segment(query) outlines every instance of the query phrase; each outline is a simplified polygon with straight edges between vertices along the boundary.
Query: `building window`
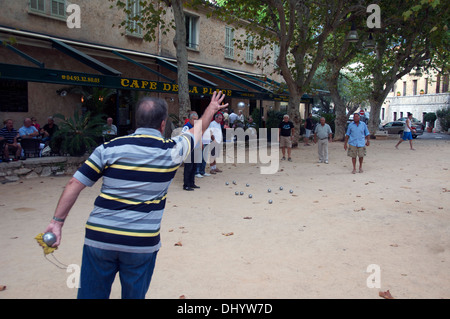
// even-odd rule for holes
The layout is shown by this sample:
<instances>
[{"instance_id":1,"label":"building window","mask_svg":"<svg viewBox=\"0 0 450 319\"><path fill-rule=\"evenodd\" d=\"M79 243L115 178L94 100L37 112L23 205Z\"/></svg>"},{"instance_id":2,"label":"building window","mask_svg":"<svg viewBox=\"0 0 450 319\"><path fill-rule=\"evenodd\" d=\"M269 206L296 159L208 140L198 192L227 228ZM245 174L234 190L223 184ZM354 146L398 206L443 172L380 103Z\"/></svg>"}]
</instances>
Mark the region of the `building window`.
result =
<instances>
[{"instance_id":1,"label":"building window","mask_svg":"<svg viewBox=\"0 0 450 319\"><path fill-rule=\"evenodd\" d=\"M0 79L0 112L28 112L28 81L11 80Z\"/></svg>"},{"instance_id":2,"label":"building window","mask_svg":"<svg viewBox=\"0 0 450 319\"><path fill-rule=\"evenodd\" d=\"M445 76L444 74L443 85L442 93L445 93L449 91L449 74L446 74Z\"/></svg>"},{"instance_id":3,"label":"building window","mask_svg":"<svg viewBox=\"0 0 450 319\"><path fill-rule=\"evenodd\" d=\"M406 96L406 92L407 84L405 80L403 83L403 96Z\"/></svg>"},{"instance_id":4,"label":"building window","mask_svg":"<svg viewBox=\"0 0 450 319\"><path fill-rule=\"evenodd\" d=\"M45 1L43 0L30 0L29 4L30 10L35 11L42 12L40 13L45 13Z\"/></svg>"},{"instance_id":5,"label":"building window","mask_svg":"<svg viewBox=\"0 0 450 319\"><path fill-rule=\"evenodd\" d=\"M225 57L233 59L234 57L234 29L233 29L230 27L226 27L225 30Z\"/></svg>"},{"instance_id":6,"label":"building window","mask_svg":"<svg viewBox=\"0 0 450 319\"><path fill-rule=\"evenodd\" d=\"M66 19L66 0L29 0L29 13L35 13L43 15L60 19Z\"/></svg>"},{"instance_id":7,"label":"building window","mask_svg":"<svg viewBox=\"0 0 450 319\"><path fill-rule=\"evenodd\" d=\"M51 3L51 15L54 16L61 17L65 17L66 15L65 0L52 0Z\"/></svg>"},{"instance_id":8,"label":"building window","mask_svg":"<svg viewBox=\"0 0 450 319\"><path fill-rule=\"evenodd\" d=\"M393 112L393 121L397 121L397 112Z\"/></svg>"},{"instance_id":9,"label":"building window","mask_svg":"<svg viewBox=\"0 0 450 319\"><path fill-rule=\"evenodd\" d=\"M246 63L250 63L250 64L254 63L254 43L253 38L252 36L248 36L247 39L246 53L245 60Z\"/></svg>"},{"instance_id":10,"label":"building window","mask_svg":"<svg viewBox=\"0 0 450 319\"><path fill-rule=\"evenodd\" d=\"M428 94L428 78L425 78L425 84L424 93L427 94Z\"/></svg>"},{"instance_id":11,"label":"building window","mask_svg":"<svg viewBox=\"0 0 450 319\"><path fill-rule=\"evenodd\" d=\"M434 93L438 93L436 94L440 93L440 84L441 80L440 82L441 77L439 73L437 76L436 83L436 92Z\"/></svg>"},{"instance_id":12,"label":"building window","mask_svg":"<svg viewBox=\"0 0 450 319\"><path fill-rule=\"evenodd\" d=\"M417 95L417 80L413 80L413 95Z\"/></svg>"},{"instance_id":13,"label":"building window","mask_svg":"<svg viewBox=\"0 0 450 319\"><path fill-rule=\"evenodd\" d=\"M381 120L384 120L385 118L385 108L382 108L381 112L382 110L381 115Z\"/></svg>"},{"instance_id":14,"label":"building window","mask_svg":"<svg viewBox=\"0 0 450 319\"><path fill-rule=\"evenodd\" d=\"M128 26L127 34L135 36L142 37L142 28L139 20L141 12L141 8L140 1L138 0L128 0L127 4L128 16L127 18Z\"/></svg>"},{"instance_id":15,"label":"building window","mask_svg":"<svg viewBox=\"0 0 450 319\"><path fill-rule=\"evenodd\" d=\"M188 15L185 15L186 33L186 46L191 49L198 50L199 46L198 39L198 24L199 18L197 17L192 16Z\"/></svg>"}]
</instances>

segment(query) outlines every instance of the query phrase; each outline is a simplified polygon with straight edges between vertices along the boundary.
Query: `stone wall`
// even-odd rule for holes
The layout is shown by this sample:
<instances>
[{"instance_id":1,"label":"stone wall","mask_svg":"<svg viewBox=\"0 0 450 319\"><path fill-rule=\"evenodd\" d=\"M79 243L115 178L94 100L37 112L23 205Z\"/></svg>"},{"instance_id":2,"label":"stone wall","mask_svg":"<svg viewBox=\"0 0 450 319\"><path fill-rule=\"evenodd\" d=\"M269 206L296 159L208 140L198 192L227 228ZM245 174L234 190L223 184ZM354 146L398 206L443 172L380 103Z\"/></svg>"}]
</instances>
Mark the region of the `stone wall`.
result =
<instances>
[{"instance_id":1,"label":"stone wall","mask_svg":"<svg viewBox=\"0 0 450 319\"><path fill-rule=\"evenodd\" d=\"M14 182L23 179L29 179L41 177L58 176L66 175L70 176L74 174L81 164L83 164L87 157L44 157L40 158L31 158L7 163L5 162L0 163L0 183Z\"/></svg>"}]
</instances>

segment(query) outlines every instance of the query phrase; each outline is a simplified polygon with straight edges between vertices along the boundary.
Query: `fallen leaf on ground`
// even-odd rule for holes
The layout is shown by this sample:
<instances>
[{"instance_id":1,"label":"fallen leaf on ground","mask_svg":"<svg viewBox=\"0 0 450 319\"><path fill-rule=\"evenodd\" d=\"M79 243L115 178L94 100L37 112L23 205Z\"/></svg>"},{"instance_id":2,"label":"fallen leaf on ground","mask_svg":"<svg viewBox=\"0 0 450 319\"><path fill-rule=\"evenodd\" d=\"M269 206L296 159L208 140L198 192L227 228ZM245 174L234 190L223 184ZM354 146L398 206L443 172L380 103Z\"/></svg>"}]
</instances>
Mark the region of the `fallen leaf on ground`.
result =
<instances>
[{"instance_id":1,"label":"fallen leaf on ground","mask_svg":"<svg viewBox=\"0 0 450 319\"><path fill-rule=\"evenodd\" d=\"M179 295L179 299L186 299L185 295L181 295L180 297Z\"/></svg>"},{"instance_id":2,"label":"fallen leaf on ground","mask_svg":"<svg viewBox=\"0 0 450 319\"><path fill-rule=\"evenodd\" d=\"M381 291L379 292L379 296L386 299L394 299L394 296L393 298L389 290L385 291L387 292L383 292Z\"/></svg>"},{"instance_id":3,"label":"fallen leaf on ground","mask_svg":"<svg viewBox=\"0 0 450 319\"><path fill-rule=\"evenodd\" d=\"M2 291L6 290L6 286L0 285L0 291Z\"/></svg>"},{"instance_id":4,"label":"fallen leaf on ground","mask_svg":"<svg viewBox=\"0 0 450 319\"><path fill-rule=\"evenodd\" d=\"M244 217L243 219L252 219L252 217L246 216L248 217Z\"/></svg>"},{"instance_id":5,"label":"fallen leaf on ground","mask_svg":"<svg viewBox=\"0 0 450 319\"><path fill-rule=\"evenodd\" d=\"M235 234L232 232L228 232L230 233L222 233L222 235L227 236L231 236Z\"/></svg>"},{"instance_id":6,"label":"fallen leaf on ground","mask_svg":"<svg viewBox=\"0 0 450 319\"><path fill-rule=\"evenodd\" d=\"M182 244L180 240L179 242L175 243L174 246L182 246Z\"/></svg>"}]
</instances>

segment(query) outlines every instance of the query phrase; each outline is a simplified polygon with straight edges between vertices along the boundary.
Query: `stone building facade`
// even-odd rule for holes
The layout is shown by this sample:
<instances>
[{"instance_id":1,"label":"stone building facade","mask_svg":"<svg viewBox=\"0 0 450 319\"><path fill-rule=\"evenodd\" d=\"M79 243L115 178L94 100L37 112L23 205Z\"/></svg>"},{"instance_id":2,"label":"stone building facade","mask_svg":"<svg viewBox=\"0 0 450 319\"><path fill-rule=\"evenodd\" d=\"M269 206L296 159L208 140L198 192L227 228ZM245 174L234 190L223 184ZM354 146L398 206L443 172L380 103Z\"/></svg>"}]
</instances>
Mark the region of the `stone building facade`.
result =
<instances>
[{"instance_id":1,"label":"stone building facade","mask_svg":"<svg viewBox=\"0 0 450 319\"><path fill-rule=\"evenodd\" d=\"M169 113L178 114L176 75L176 56L173 41L174 30L165 34L160 30L156 30L157 39L151 43L144 41L142 32L129 33L117 26L128 17L123 11L111 7L112 1L75 0L71 2L64 0L19 0L2 2L0 13L0 88L0 120L12 118L16 128L20 127L24 118L34 116L41 125L46 124L47 117L57 113L70 116L83 106L83 97L74 87L106 88L114 91L106 106L106 113L115 118L125 132L133 127L133 103L143 94L165 98L169 106ZM227 95L226 101L235 111L239 102L245 102L244 114L248 115L254 108L261 108L265 112L272 107L279 107L279 103L288 100L286 96L279 95L273 92L273 85L282 81L281 76L275 72L275 52L269 47L258 50L240 50L230 47L230 37L241 38L246 36L245 32L216 19L207 17L208 9L185 9L189 25L188 53L192 108L201 114L209 102L208 98L214 90L223 90ZM79 8L80 28L69 26L68 21L74 11L66 11L70 4L74 4ZM260 64L260 57L269 56L270 64ZM169 7L165 19L172 19L172 12ZM134 11L139 14L139 7L135 7ZM127 0L131 4L139 2Z\"/></svg>"},{"instance_id":2,"label":"stone building facade","mask_svg":"<svg viewBox=\"0 0 450 319\"><path fill-rule=\"evenodd\" d=\"M421 121L425 124L423 117L426 112L435 112L443 108L450 106L449 75L441 75L435 72L419 72L413 71L396 82L393 88L383 104L380 117L382 123L394 121L407 116L407 112L412 113L414 117ZM435 126L437 131L440 131L439 121L436 121Z\"/></svg>"}]
</instances>

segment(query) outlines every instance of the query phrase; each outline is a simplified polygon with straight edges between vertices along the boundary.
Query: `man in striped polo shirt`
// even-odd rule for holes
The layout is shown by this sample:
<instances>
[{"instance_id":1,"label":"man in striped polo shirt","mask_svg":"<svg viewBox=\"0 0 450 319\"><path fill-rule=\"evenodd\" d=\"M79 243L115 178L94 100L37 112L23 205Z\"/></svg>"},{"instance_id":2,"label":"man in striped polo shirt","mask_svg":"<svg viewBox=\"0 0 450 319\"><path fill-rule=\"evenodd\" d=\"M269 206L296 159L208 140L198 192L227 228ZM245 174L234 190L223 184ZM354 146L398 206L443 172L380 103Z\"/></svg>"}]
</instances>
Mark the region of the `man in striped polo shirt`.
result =
<instances>
[{"instance_id":1,"label":"man in striped polo shirt","mask_svg":"<svg viewBox=\"0 0 450 319\"><path fill-rule=\"evenodd\" d=\"M2 141L4 142L4 146L3 152L4 160L8 162L10 159L9 152L11 151L15 152L15 160L19 159L21 154L22 148L20 144L17 140L19 136L19 132L13 128L13 120L9 119L4 122L5 126L0 130L0 146Z\"/></svg>"},{"instance_id":2,"label":"man in striped polo shirt","mask_svg":"<svg viewBox=\"0 0 450 319\"><path fill-rule=\"evenodd\" d=\"M214 114L228 104L220 106L225 96L220 92L213 94L211 101L200 120L187 132L172 139L166 139L162 136L168 114L167 103L163 99L145 98L138 102L136 114L137 129L134 134L117 138L98 147L68 183L59 201L53 218L46 230L55 233L57 240L53 247L59 246L61 239L61 229L70 210L80 193L86 186L90 187L103 176L102 192L95 201L94 208L87 221L78 298L102 299L109 297L111 287L117 272L119 272L122 288L122 298L143 299L149 287L158 251L160 247L160 226L169 186L183 160L188 156L207 128Z\"/></svg>"}]
</instances>

